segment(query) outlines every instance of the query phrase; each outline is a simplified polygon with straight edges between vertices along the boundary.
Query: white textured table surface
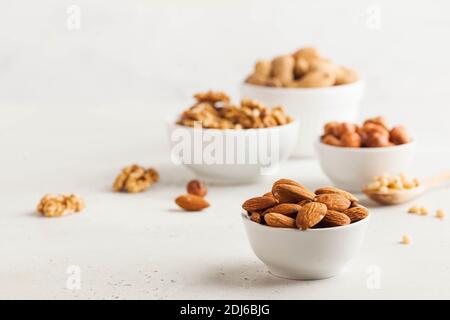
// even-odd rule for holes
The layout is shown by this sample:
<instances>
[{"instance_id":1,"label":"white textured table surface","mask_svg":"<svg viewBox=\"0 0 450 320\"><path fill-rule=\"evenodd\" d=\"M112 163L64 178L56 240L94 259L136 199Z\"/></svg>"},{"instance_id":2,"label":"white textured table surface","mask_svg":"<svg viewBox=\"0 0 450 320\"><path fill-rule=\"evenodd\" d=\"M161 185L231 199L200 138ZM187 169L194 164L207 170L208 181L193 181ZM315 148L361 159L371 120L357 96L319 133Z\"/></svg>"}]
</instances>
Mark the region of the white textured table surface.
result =
<instances>
[{"instance_id":1,"label":"white textured table surface","mask_svg":"<svg viewBox=\"0 0 450 320\"><path fill-rule=\"evenodd\" d=\"M247 186L210 186L208 198L213 206L201 213L186 213L178 211L172 199L184 192L184 184L193 176L184 169L170 163L163 124L152 120L152 112L147 108L25 108L3 107L0 111L0 147L1 153L0 182L0 298L177 299L239 299L382 298L450 298L450 217L441 221L433 217L406 215L407 205L387 208L371 208L372 219L363 250L342 275L326 280L302 282L279 279L271 276L250 249L239 215L242 200L269 189L271 180ZM161 182L142 194L119 194L111 192L111 184L121 167L135 162L155 167L161 172ZM53 219L41 218L33 212L41 196L48 192L72 192L84 196L88 207L81 213ZM329 183L314 160L290 160L278 175L295 179L312 188ZM449 155L423 142L416 159L417 174L431 174L445 168ZM440 207L449 209L450 188L430 193L417 201L433 209ZM74 265L81 269L81 290L67 289L67 268ZM403 233L412 235L413 243L408 246L398 244Z\"/></svg>"}]
</instances>

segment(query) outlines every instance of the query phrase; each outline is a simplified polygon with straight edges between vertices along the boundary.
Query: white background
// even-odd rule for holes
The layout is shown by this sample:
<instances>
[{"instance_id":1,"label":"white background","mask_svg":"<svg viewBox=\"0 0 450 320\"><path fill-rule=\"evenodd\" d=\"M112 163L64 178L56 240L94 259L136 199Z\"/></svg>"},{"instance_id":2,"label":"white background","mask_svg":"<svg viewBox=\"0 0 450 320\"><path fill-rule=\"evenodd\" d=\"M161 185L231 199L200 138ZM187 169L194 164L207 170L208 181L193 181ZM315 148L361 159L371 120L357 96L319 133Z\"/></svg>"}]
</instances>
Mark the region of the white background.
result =
<instances>
[{"instance_id":1,"label":"white background","mask_svg":"<svg viewBox=\"0 0 450 320\"><path fill-rule=\"evenodd\" d=\"M289 52L304 45L314 45L336 62L356 68L366 80L367 90L362 106L361 119L370 115L386 115L392 124L401 123L408 127L421 146L416 169L419 174L426 175L448 168L450 55L450 3L446 1L210 1L34 1L10 0L0 2L0 253L1 298L355 298L450 297L448 286L450 272L448 222L404 215L405 208L379 209L370 229L366 245L360 257L344 275L326 281L298 283L272 278L249 249L238 215L241 200L267 189L271 183L234 188L212 187L210 198L213 207L203 215L185 215L177 212L172 202L191 176L181 168L174 168L169 162L164 123L165 117L191 104L192 93L210 88L223 90L237 97L238 84L251 70L255 60ZM161 183L152 190L138 195L119 195L109 192L111 183L120 168L134 162L157 167L161 173ZM88 207L84 213L59 219L38 219L33 212L36 202L46 192L77 192L87 199ZM312 187L329 183L313 160L290 162L281 174L300 180ZM71 291L66 288L66 267L72 264L79 265L83 273L83 290ZM384 276L381 288L374 290L367 289L367 268L374 264L381 267ZM67 29L67 7L77 5L81 10L81 29ZM421 200L432 208L445 207L448 190L441 190ZM415 247L402 247L396 243L404 232L411 232L417 241Z\"/></svg>"},{"instance_id":2,"label":"white background","mask_svg":"<svg viewBox=\"0 0 450 320\"><path fill-rule=\"evenodd\" d=\"M158 110L155 101L168 101L165 107L173 109L184 107L180 103L190 98L193 92L207 88L222 89L236 94L237 83L249 73L255 60L290 52L303 45L314 45L336 62L357 68L369 84L362 115L384 114L395 122L402 122L412 129L432 130L436 136L450 137L445 116L435 116L447 114L450 92L447 88L450 81L449 66L450 47L449 43L450 25L448 1L372 1L237 1L175 0L167 1L29 1L17 0L1 2L0 41L0 104L19 106L56 105L60 108L108 106L126 107L136 105L142 105ZM81 30L68 30L66 9L73 3L81 8Z\"/></svg>"}]
</instances>

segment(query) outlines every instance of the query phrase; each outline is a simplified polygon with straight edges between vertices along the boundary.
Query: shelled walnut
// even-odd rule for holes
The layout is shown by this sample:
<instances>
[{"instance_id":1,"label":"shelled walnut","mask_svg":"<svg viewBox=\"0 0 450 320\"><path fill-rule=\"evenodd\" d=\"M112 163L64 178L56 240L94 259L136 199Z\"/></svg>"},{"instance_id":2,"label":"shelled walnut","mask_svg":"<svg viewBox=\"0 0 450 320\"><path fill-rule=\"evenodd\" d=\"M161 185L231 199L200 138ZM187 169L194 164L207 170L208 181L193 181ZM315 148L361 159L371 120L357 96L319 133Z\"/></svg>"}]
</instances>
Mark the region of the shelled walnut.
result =
<instances>
[{"instance_id":1,"label":"shelled walnut","mask_svg":"<svg viewBox=\"0 0 450 320\"><path fill-rule=\"evenodd\" d=\"M258 101L250 99L242 99L239 106L232 104L228 96L222 92L209 91L204 93L199 93L195 95L196 103L188 109L183 112L177 124L185 126L193 127L197 124L204 128L223 129L239 129L262 128L273 127L287 124L292 122L292 118L285 114L283 107L279 106L272 108L267 107Z\"/></svg>"},{"instance_id":2,"label":"shelled walnut","mask_svg":"<svg viewBox=\"0 0 450 320\"><path fill-rule=\"evenodd\" d=\"M152 168L146 169L138 165L131 165L123 168L121 172L117 177L113 185L114 191L119 192L124 192L135 193L144 191L159 180L159 175L157 171Z\"/></svg>"},{"instance_id":3,"label":"shelled walnut","mask_svg":"<svg viewBox=\"0 0 450 320\"><path fill-rule=\"evenodd\" d=\"M85 204L83 200L78 196L73 194L69 195L62 194L60 195L47 194L39 202L36 211L47 217L58 217L70 212L79 212L85 208Z\"/></svg>"}]
</instances>

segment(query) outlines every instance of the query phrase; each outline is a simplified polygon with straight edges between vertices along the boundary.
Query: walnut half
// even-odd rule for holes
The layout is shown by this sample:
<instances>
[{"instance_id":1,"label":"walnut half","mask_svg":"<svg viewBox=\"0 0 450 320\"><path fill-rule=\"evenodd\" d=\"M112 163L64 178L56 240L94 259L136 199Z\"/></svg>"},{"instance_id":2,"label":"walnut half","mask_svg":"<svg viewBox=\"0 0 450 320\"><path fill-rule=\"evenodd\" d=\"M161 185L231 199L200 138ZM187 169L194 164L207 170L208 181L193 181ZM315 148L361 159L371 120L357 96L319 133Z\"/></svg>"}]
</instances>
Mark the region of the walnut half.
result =
<instances>
[{"instance_id":1,"label":"walnut half","mask_svg":"<svg viewBox=\"0 0 450 320\"><path fill-rule=\"evenodd\" d=\"M144 191L159 180L159 175L157 171L152 168L146 169L138 165L131 165L123 168L121 172L117 177L113 185L114 191L119 192L124 192L135 193Z\"/></svg>"},{"instance_id":2,"label":"walnut half","mask_svg":"<svg viewBox=\"0 0 450 320\"><path fill-rule=\"evenodd\" d=\"M40 201L37 207L37 212L38 212L47 217L58 217L70 212L79 212L84 209L85 205L84 201L78 196L73 194L69 195L60 194L60 195L46 194Z\"/></svg>"}]
</instances>

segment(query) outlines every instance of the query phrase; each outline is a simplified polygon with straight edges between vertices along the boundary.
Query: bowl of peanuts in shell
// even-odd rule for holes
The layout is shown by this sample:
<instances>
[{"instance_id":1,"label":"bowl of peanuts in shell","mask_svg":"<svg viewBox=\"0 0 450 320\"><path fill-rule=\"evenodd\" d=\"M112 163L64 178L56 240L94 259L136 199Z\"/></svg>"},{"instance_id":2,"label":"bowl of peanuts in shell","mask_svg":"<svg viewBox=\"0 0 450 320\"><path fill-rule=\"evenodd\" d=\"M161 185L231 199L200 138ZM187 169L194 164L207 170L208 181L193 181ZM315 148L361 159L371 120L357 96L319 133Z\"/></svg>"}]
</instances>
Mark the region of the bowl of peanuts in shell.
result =
<instances>
[{"instance_id":1,"label":"bowl of peanuts in shell","mask_svg":"<svg viewBox=\"0 0 450 320\"><path fill-rule=\"evenodd\" d=\"M231 102L229 97L222 92L209 91L196 94L194 104L180 113L175 120L173 117L168 119L167 125L171 147L171 157L174 163L183 165L205 181L220 184L243 184L253 182L271 174L272 170L277 170L279 164L288 158L295 146L298 128L298 122L283 111L283 106L275 105L270 107L252 99L243 99L238 103Z\"/></svg>"},{"instance_id":2,"label":"bowl of peanuts in shell","mask_svg":"<svg viewBox=\"0 0 450 320\"><path fill-rule=\"evenodd\" d=\"M354 192L360 192L374 176L379 176L389 172L407 172L413 159L415 143L404 126L398 126L390 127L384 117L375 117L364 121L362 125L344 122L333 121L324 125L322 137L316 140L316 149L321 167L325 173L335 186Z\"/></svg>"},{"instance_id":3,"label":"bowl of peanuts in shell","mask_svg":"<svg viewBox=\"0 0 450 320\"><path fill-rule=\"evenodd\" d=\"M332 120L352 122L357 120L359 105L364 89L364 84L355 71L347 67L341 66L322 56L316 48L301 48L293 53L276 57L271 60L259 60L255 64L253 73L249 75L241 85L241 96L253 98L270 105L279 104L284 106L287 113L297 119L300 123L296 147L293 152L293 156L300 157L309 157L314 156L314 141L321 131L324 124Z\"/></svg>"}]
</instances>

